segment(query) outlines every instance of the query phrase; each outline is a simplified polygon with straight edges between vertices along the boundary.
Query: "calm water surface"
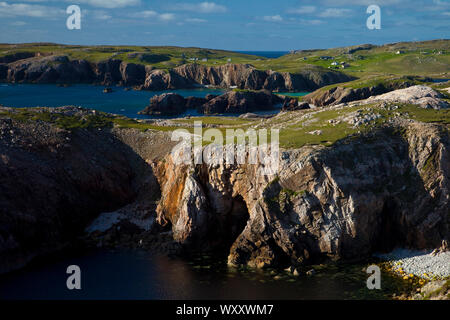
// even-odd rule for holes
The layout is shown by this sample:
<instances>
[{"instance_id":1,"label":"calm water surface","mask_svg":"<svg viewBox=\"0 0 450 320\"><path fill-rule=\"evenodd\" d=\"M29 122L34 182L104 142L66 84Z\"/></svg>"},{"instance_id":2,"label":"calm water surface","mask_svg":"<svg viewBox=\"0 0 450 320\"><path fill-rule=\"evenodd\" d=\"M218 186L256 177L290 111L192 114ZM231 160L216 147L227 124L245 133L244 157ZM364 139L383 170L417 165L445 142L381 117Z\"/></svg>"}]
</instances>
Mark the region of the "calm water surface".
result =
<instances>
[{"instance_id":1,"label":"calm water surface","mask_svg":"<svg viewBox=\"0 0 450 320\"><path fill-rule=\"evenodd\" d=\"M314 276L305 276L295 277L281 271L238 270L227 267L224 261L212 262L210 257L199 257L190 261L169 258L138 250L112 251L101 250L86 253L70 254L63 257L48 259L44 262L36 262L24 269L0 277L0 300L5 299L341 299L382 298L397 289L391 282L386 274L382 276L383 290L375 292L366 288L367 275L362 269L364 265L350 265L316 268L317 272ZM82 279L82 290L69 291L66 287L66 267L74 264L80 266ZM281 279L274 280L276 274L281 275Z\"/></svg>"},{"instance_id":2,"label":"calm water surface","mask_svg":"<svg viewBox=\"0 0 450 320\"><path fill-rule=\"evenodd\" d=\"M0 84L0 104L9 107L36 107L40 106L53 107L72 105L88 108L111 113L124 115L133 118L152 118L149 116L141 116L136 114L147 106L151 97L167 92L174 92L186 97L191 96L200 97L204 97L208 94L222 94L224 90L202 89L179 90L163 91L139 91L131 90L127 91L122 87L113 87L113 92L107 94L103 93L104 86L84 85L74 85L67 87L62 87L52 84ZM195 110L191 110L185 115L198 115Z\"/></svg>"}]
</instances>

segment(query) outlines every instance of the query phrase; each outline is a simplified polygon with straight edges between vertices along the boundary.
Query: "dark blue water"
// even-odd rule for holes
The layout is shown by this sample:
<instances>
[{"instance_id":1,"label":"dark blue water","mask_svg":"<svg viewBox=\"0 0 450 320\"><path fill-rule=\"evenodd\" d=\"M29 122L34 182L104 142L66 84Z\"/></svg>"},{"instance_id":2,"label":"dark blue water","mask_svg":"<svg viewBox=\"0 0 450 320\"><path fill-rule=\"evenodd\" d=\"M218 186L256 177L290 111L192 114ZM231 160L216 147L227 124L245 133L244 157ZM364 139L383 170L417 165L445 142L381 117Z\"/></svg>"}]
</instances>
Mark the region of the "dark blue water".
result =
<instances>
[{"instance_id":1,"label":"dark blue water","mask_svg":"<svg viewBox=\"0 0 450 320\"><path fill-rule=\"evenodd\" d=\"M136 114L145 108L149 103L149 99L154 96L167 92L174 92L186 97L191 96L200 97L204 97L208 94L222 94L224 90L206 89L176 90L166 91L137 91L131 90L127 91L122 87L114 87L112 93L103 93L104 86L82 85L75 85L68 87L60 87L56 85L48 84L0 84L0 105L11 107L35 107L39 106L54 107L72 105L88 108L111 113L124 115L133 118L152 118L148 116ZM200 115L194 110L189 110L187 113L180 116L193 115Z\"/></svg>"},{"instance_id":2,"label":"dark blue water","mask_svg":"<svg viewBox=\"0 0 450 320\"><path fill-rule=\"evenodd\" d=\"M383 290L375 292L366 288L367 275L362 269L363 265L346 265L317 269L316 275L295 277L281 271L240 270L228 268L224 262L211 263L211 258L198 258L188 261L153 255L144 251L102 251L74 254L70 254L65 257L49 259L45 262L35 263L20 271L0 276L0 300L9 299L339 299L380 298L396 289L382 279ZM78 265L81 269L81 290L68 290L66 286L67 275L66 270L69 265ZM274 273L281 275L281 279L274 279Z\"/></svg>"},{"instance_id":3,"label":"dark blue water","mask_svg":"<svg viewBox=\"0 0 450 320\"><path fill-rule=\"evenodd\" d=\"M450 81L450 79L433 79L432 81L435 83L443 83L449 81Z\"/></svg>"},{"instance_id":4,"label":"dark blue water","mask_svg":"<svg viewBox=\"0 0 450 320\"><path fill-rule=\"evenodd\" d=\"M278 58L289 53L289 51L237 51L237 52L245 54L252 55L274 59Z\"/></svg>"}]
</instances>

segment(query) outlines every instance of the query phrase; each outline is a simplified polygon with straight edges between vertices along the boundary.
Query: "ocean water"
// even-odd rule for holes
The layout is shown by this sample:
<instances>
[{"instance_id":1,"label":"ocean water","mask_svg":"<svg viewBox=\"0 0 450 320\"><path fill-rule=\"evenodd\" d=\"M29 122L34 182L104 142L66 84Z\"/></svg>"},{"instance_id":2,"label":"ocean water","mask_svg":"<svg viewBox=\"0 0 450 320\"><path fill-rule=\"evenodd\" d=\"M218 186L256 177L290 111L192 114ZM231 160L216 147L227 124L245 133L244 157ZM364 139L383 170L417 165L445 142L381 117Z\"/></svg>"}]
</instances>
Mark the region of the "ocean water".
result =
<instances>
[{"instance_id":1,"label":"ocean water","mask_svg":"<svg viewBox=\"0 0 450 320\"><path fill-rule=\"evenodd\" d=\"M0 84L0 105L19 108L45 106L46 107L55 107L71 105L79 106L105 112L124 115L131 118L152 118L148 116L136 114L145 108L149 103L151 97L167 92L174 92L186 97L191 96L200 97L204 97L208 94L220 95L224 92L223 90L211 89L197 89L181 90L159 91L139 91L131 90L127 91L122 87L113 87L113 93L103 93L104 86L85 85L81 84L67 87L62 87L52 84ZM190 110L184 115L199 115L195 110Z\"/></svg>"},{"instance_id":2,"label":"ocean water","mask_svg":"<svg viewBox=\"0 0 450 320\"><path fill-rule=\"evenodd\" d=\"M10 84L0 83L0 105L19 108L34 107L55 107L71 105L122 115L132 118L148 119L155 118L164 118L159 116L138 115L138 112L144 109L149 103L151 97L168 92L172 92L177 93L185 97L191 96L198 97L204 97L208 94L218 95L223 94L226 90L202 88L179 90L157 91L144 91L126 90L122 87L113 87L113 92L107 94L102 92L105 86L98 86L83 84L79 84L66 87L62 87L52 84ZM175 117L196 116L202 116L195 109L191 109ZM257 111L253 113L259 114L275 114L280 111L281 105L277 105L273 110ZM291 96L302 96L309 92L299 92L297 93L286 93ZM237 116L240 114L223 114L226 116ZM175 118L173 116L165 118Z\"/></svg>"},{"instance_id":3,"label":"ocean water","mask_svg":"<svg viewBox=\"0 0 450 320\"><path fill-rule=\"evenodd\" d=\"M336 266L317 269L317 274L310 276L302 275L295 277L282 271L239 270L228 268L225 261L217 260L214 263L211 257L199 257L188 261L159 256L140 250L118 250L112 251L97 250L83 253L70 253L34 263L23 269L6 275L0 275L0 300L35 299L43 300L92 299L124 300L131 299L137 300L146 299L382 299L399 289L387 274L382 274L382 290L368 290L366 284L367 276L361 264ZM66 286L67 275L66 270L69 265L78 265L81 270L81 290L68 290ZM275 279L274 273L280 275L282 279Z\"/></svg>"}]
</instances>

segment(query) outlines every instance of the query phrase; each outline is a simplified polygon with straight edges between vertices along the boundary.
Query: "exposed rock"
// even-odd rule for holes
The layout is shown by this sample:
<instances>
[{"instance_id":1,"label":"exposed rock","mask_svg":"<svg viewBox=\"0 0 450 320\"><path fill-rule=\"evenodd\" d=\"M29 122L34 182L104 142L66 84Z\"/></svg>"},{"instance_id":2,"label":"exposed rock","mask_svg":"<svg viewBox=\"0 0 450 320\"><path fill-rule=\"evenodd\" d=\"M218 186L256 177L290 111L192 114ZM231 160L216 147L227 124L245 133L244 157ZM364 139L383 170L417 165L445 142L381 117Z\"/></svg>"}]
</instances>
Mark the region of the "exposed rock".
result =
<instances>
[{"instance_id":1,"label":"exposed rock","mask_svg":"<svg viewBox=\"0 0 450 320\"><path fill-rule=\"evenodd\" d=\"M115 59L111 59L99 62L93 65L93 71L95 75L95 82L99 83L103 85L113 85L122 81L122 76L120 68L122 61Z\"/></svg>"},{"instance_id":2,"label":"exposed rock","mask_svg":"<svg viewBox=\"0 0 450 320\"><path fill-rule=\"evenodd\" d=\"M29 122L23 123L8 119L0 119L0 174L2 182L0 186L0 274L22 266L36 255L58 249L75 239L89 222L101 212L110 211L121 207L135 199L141 177L145 174L148 180L152 178L151 168L124 143L108 130L96 130L83 129L70 132L42 122ZM158 193L158 189L149 182L148 186Z\"/></svg>"},{"instance_id":3,"label":"exposed rock","mask_svg":"<svg viewBox=\"0 0 450 320\"><path fill-rule=\"evenodd\" d=\"M427 86L420 85L416 85L411 87L391 92L374 97L368 99L369 102L373 101L396 102L419 105L424 108L431 108L436 109L449 108L450 104L440 98L443 98L442 94Z\"/></svg>"},{"instance_id":4,"label":"exposed rock","mask_svg":"<svg viewBox=\"0 0 450 320\"><path fill-rule=\"evenodd\" d=\"M420 294L415 297L416 300L420 300L424 299L431 300L450 300L450 280L435 280L437 281L432 281L423 286L420 291Z\"/></svg>"},{"instance_id":5,"label":"exposed rock","mask_svg":"<svg viewBox=\"0 0 450 320\"><path fill-rule=\"evenodd\" d=\"M2 57L0 57L0 63L11 63L16 61L30 58L35 56L35 53L31 52L15 52L17 53L9 54L8 54Z\"/></svg>"},{"instance_id":6,"label":"exposed rock","mask_svg":"<svg viewBox=\"0 0 450 320\"><path fill-rule=\"evenodd\" d=\"M160 70L150 70L150 73L147 73L147 74L143 88L149 90L164 90L167 88L166 81L166 74L164 71Z\"/></svg>"},{"instance_id":7,"label":"exposed rock","mask_svg":"<svg viewBox=\"0 0 450 320\"><path fill-rule=\"evenodd\" d=\"M258 174L256 166L215 166L203 165L169 170L173 162L171 158L165 161L164 175L157 174L165 200L159 203L158 216L160 221L169 221L179 229L177 209L181 199L186 197L183 187L185 178L193 170L196 174L197 183L202 186L206 201L205 205L210 210L209 230L221 230L225 235L215 235L202 243L202 248L217 246L216 240L226 235L230 227L225 221L231 215L233 199L242 198L248 211L248 221L239 228L230 250L228 260L233 266L241 264L275 266L298 265L326 258L337 259L359 259L370 256L375 250L389 250L396 246L403 246L422 249L437 247L443 238L448 238L450 230L449 215L449 145L448 135L442 132L439 125L407 123L403 135L397 135L390 129L381 130L369 139L363 137L350 139L331 148L307 147L297 150L283 152L278 178ZM246 215L244 208L238 215L243 219ZM193 227L188 227L189 232L195 232ZM161 182L168 181L173 181L169 184Z\"/></svg>"},{"instance_id":8,"label":"exposed rock","mask_svg":"<svg viewBox=\"0 0 450 320\"><path fill-rule=\"evenodd\" d=\"M146 71L144 65L122 62L120 66L121 77L124 85L136 85L144 83L146 78Z\"/></svg>"},{"instance_id":9,"label":"exposed rock","mask_svg":"<svg viewBox=\"0 0 450 320\"><path fill-rule=\"evenodd\" d=\"M0 81L6 80L8 73L8 67L5 65L4 64L0 64Z\"/></svg>"},{"instance_id":10,"label":"exposed rock","mask_svg":"<svg viewBox=\"0 0 450 320\"><path fill-rule=\"evenodd\" d=\"M282 111L293 111L300 110L309 109L310 107L308 103L300 103L297 99L293 98L291 99L286 99L283 104L282 109Z\"/></svg>"},{"instance_id":11,"label":"exposed rock","mask_svg":"<svg viewBox=\"0 0 450 320\"><path fill-rule=\"evenodd\" d=\"M208 85L227 88L234 86L244 89L256 90L265 89L279 91L289 91L312 90L324 85L353 79L341 73L316 69L308 69L299 74L280 73L272 71L260 71L249 65L228 64L216 67L210 67L194 64L188 64L165 71L141 64L127 63L117 59L110 59L95 63L90 63L85 60L71 60L66 56L29 57L25 55L7 59L3 62L8 70L5 78L9 82L56 83L96 83L104 85L135 85L142 89L154 90L182 89ZM148 62L148 57L142 56L143 61Z\"/></svg>"},{"instance_id":12,"label":"exposed rock","mask_svg":"<svg viewBox=\"0 0 450 320\"><path fill-rule=\"evenodd\" d=\"M191 97L193 96L185 98L186 108L187 109L195 109L199 108L204 104L210 100L212 99L210 99L198 97Z\"/></svg>"},{"instance_id":13,"label":"exposed rock","mask_svg":"<svg viewBox=\"0 0 450 320\"><path fill-rule=\"evenodd\" d=\"M164 232L159 235L174 240L164 246L175 252L179 247L187 251L212 251L227 254L229 265L248 265L258 267L294 267L326 259L356 260L371 256L374 251L388 251L397 246L420 249L440 247L443 239L450 239L449 191L450 161L448 132L444 125L412 122L399 122L369 134L350 137L328 147L320 146L307 146L294 150L281 150L278 176L261 174L262 163L255 165L219 164L180 165L171 150L170 134L140 131L135 129L81 129L70 132L41 121L21 122L4 118L0 122L0 174L3 178L0 187L0 259L3 271L16 267L34 255L71 240L102 212L108 227L97 231L107 238L101 240L112 244L119 239L137 244L151 242L142 234L159 226ZM127 229L127 234L137 233L139 237L121 238L115 226ZM53 111L69 115L84 112L73 107Z\"/></svg>"},{"instance_id":14,"label":"exposed rock","mask_svg":"<svg viewBox=\"0 0 450 320\"><path fill-rule=\"evenodd\" d=\"M8 65L8 73L6 79L9 82L22 82L45 83L80 83L93 81L94 75L90 65L85 60L75 60L71 61L65 56L50 56L48 57L19 60Z\"/></svg>"},{"instance_id":15,"label":"exposed rock","mask_svg":"<svg viewBox=\"0 0 450 320\"><path fill-rule=\"evenodd\" d=\"M143 110L139 112L139 114L152 115L176 115L182 113L186 111L186 102L183 96L173 93L167 93L155 96L150 99L150 105Z\"/></svg>"},{"instance_id":16,"label":"exposed rock","mask_svg":"<svg viewBox=\"0 0 450 320\"><path fill-rule=\"evenodd\" d=\"M275 105L281 103L282 99L266 90L254 92L252 91L245 92L237 91L230 91L205 103L199 111L206 114L235 113L245 113L260 110L268 110L274 108Z\"/></svg>"},{"instance_id":17,"label":"exposed rock","mask_svg":"<svg viewBox=\"0 0 450 320\"><path fill-rule=\"evenodd\" d=\"M303 99L304 101L317 106L337 105L338 104L345 103L353 101L366 99L370 97L382 94L397 89L409 87L412 83L406 79L405 81L396 83L380 84L375 86L359 88L355 89L337 86L327 90L320 89L307 95Z\"/></svg>"}]
</instances>

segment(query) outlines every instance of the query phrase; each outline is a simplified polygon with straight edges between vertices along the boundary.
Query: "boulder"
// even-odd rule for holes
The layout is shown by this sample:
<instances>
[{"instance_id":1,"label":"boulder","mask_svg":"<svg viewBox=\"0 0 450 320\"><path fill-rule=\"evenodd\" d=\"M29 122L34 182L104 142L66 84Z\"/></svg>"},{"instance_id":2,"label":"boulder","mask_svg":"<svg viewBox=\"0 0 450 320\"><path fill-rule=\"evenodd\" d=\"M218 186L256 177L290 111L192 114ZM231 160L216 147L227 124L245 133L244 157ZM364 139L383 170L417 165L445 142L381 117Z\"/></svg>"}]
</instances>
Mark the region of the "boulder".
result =
<instances>
[{"instance_id":1,"label":"boulder","mask_svg":"<svg viewBox=\"0 0 450 320\"><path fill-rule=\"evenodd\" d=\"M185 99L186 105L186 109L196 109L200 107L208 101L206 98L196 97L190 96Z\"/></svg>"},{"instance_id":2,"label":"boulder","mask_svg":"<svg viewBox=\"0 0 450 320\"><path fill-rule=\"evenodd\" d=\"M235 113L246 113L254 111L272 109L277 104L282 102L282 99L266 90L265 90L255 92L251 91L231 91L226 93L211 100L204 104L202 108L199 112L206 114Z\"/></svg>"},{"instance_id":3,"label":"boulder","mask_svg":"<svg viewBox=\"0 0 450 320\"><path fill-rule=\"evenodd\" d=\"M182 113L186 111L186 102L184 98L180 95L173 93L166 93L164 94L155 96L150 99L150 105L143 110L139 112L139 114L148 115L161 115L165 116L176 115Z\"/></svg>"},{"instance_id":4,"label":"boulder","mask_svg":"<svg viewBox=\"0 0 450 320\"><path fill-rule=\"evenodd\" d=\"M291 99L286 99L283 104L282 109L282 111L294 111L298 110L309 109L310 107L308 103L300 103L297 99L293 98Z\"/></svg>"},{"instance_id":5,"label":"boulder","mask_svg":"<svg viewBox=\"0 0 450 320\"><path fill-rule=\"evenodd\" d=\"M398 102L402 103L420 105L423 108L430 108L437 109L449 108L450 104L442 99L444 95L427 86L421 85L417 85L407 88L393 91L388 93L373 97L367 100L370 101Z\"/></svg>"},{"instance_id":6,"label":"boulder","mask_svg":"<svg viewBox=\"0 0 450 320\"><path fill-rule=\"evenodd\" d=\"M164 71L160 70L149 70L151 71L147 74L143 88L147 90L163 90L167 89L166 78L166 74Z\"/></svg>"}]
</instances>

